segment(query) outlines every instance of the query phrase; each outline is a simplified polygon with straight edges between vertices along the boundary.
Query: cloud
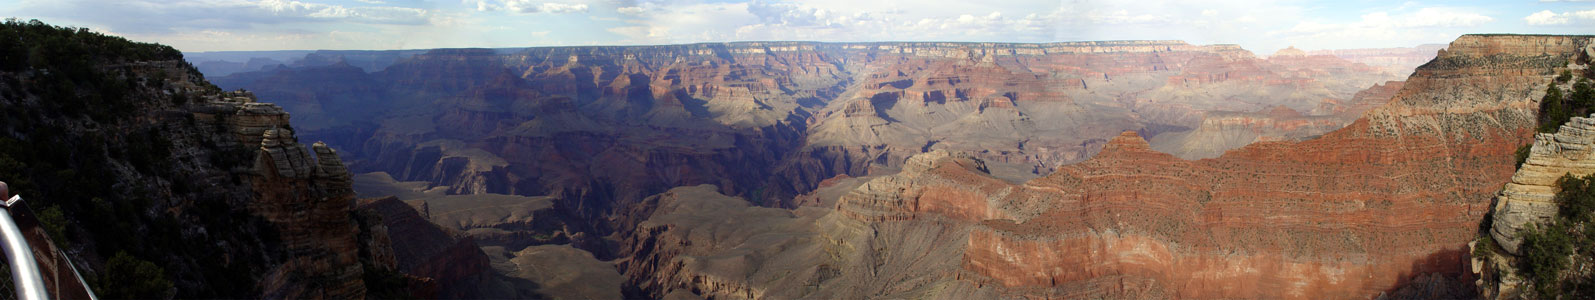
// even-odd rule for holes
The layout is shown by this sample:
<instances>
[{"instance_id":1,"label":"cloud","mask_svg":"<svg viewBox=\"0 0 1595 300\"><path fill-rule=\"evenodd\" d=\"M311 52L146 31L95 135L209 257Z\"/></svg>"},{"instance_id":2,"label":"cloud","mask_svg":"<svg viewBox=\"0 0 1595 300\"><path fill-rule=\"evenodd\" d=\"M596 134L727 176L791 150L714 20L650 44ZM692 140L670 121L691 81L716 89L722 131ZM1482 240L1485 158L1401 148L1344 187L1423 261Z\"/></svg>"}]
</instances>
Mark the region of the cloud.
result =
<instances>
[{"instance_id":1,"label":"cloud","mask_svg":"<svg viewBox=\"0 0 1595 300\"><path fill-rule=\"evenodd\" d=\"M1269 32L1269 36L1281 36L1331 38L1351 38L1359 36L1370 38L1390 38L1405 35L1424 35L1435 29L1446 29L1472 27L1492 22L1493 18L1474 12L1458 9L1429 7L1413 12L1393 15L1387 12L1377 12L1365 14L1356 22L1344 23L1324 23L1312 21L1303 21L1288 29Z\"/></svg>"},{"instance_id":2,"label":"cloud","mask_svg":"<svg viewBox=\"0 0 1595 300\"><path fill-rule=\"evenodd\" d=\"M540 11L559 14L564 13L570 13L587 12L589 7L585 4L572 4L550 3L543 3L540 7Z\"/></svg>"},{"instance_id":3,"label":"cloud","mask_svg":"<svg viewBox=\"0 0 1595 300\"><path fill-rule=\"evenodd\" d=\"M1544 26L1549 25L1567 25L1575 23L1585 23L1595 21L1595 9L1588 10L1558 13L1548 10L1543 10L1522 18L1526 23L1530 25Z\"/></svg>"},{"instance_id":4,"label":"cloud","mask_svg":"<svg viewBox=\"0 0 1595 300\"><path fill-rule=\"evenodd\" d=\"M251 15L266 13L273 17L292 19L327 20L346 21L360 23L399 24L407 24L418 25L428 23L427 11L423 9L385 6L361 7L346 7L338 5L333 5L286 0L264 0L259 2L237 1L210 2L213 8L240 14Z\"/></svg>"},{"instance_id":5,"label":"cloud","mask_svg":"<svg viewBox=\"0 0 1595 300\"><path fill-rule=\"evenodd\" d=\"M1106 24L1141 24L1165 22L1172 19L1166 16L1162 16L1146 14L1130 14L1128 10L1122 9L1105 13L1099 12L1093 12L1086 15L1086 17L1095 23Z\"/></svg>"},{"instance_id":6,"label":"cloud","mask_svg":"<svg viewBox=\"0 0 1595 300\"><path fill-rule=\"evenodd\" d=\"M47 6L29 7L35 16L60 18L95 24L106 29L127 34L171 34L204 30L232 30L297 23L336 23L390 25L429 25L435 14L425 9L390 6L369 6L353 7L288 0L267 0L255 1L233 0L210 1L194 0L135 0L117 1L63 0L51 2Z\"/></svg>"},{"instance_id":7,"label":"cloud","mask_svg":"<svg viewBox=\"0 0 1595 300\"><path fill-rule=\"evenodd\" d=\"M638 16L644 13L646 10L641 7L635 6L626 6L624 7L619 7L616 9L617 13L624 15L633 16Z\"/></svg>"},{"instance_id":8,"label":"cloud","mask_svg":"<svg viewBox=\"0 0 1595 300\"><path fill-rule=\"evenodd\" d=\"M1179 39L1175 33L1186 32L1218 38L1229 33L1209 33L1214 31L1233 32L1239 19L1246 24L1295 20L1296 7L1271 4L1263 0L1224 0L1196 3L1174 0L1147 0L1137 3L1090 1L1025 0L1013 1L964 1L930 0L910 3L893 1L821 0L793 1L761 0L739 3L667 1L619 1L616 11L627 27L608 31L626 37L625 44L680 43L715 41L770 40L876 41L888 40L1049 42L1079 40L1126 39Z\"/></svg>"},{"instance_id":9,"label":"cloud","mask_svg":"<svg viewBox=\"0 0 1595 300\"><path fill-rule=\"evenodd\" d=\"M1267 32L1261 36L1276 46L1293 45L1306 49L1328 49L1400 47L1449 41L1463 34L1478 32L1480 27L1495 23L1495 19L1482 13L1482 9L1446 7L1426 7L1412 10L1410 6L1403 6L1393 10L1373 12L1364 14L1354 21L1344 22L1334 22L1317 19L1294 21L1294 25L1281 24L1286 28ZM1256 47L1256 50L1273 49L1268 47Z\"/></svg>"},{"instance_id":10,"label":"cloud","mask_svg":"<svg viewBox=\"0 0 1595 300\"><path fill-rule=\"evenodd\" d=\"M1548 10L1544 10L1530 15L1524 18L1525 22L1531 25L1564 25L1570 23L1570 18L1561 15Z\"/></svg>"},{"instance_id":11,"label":"cloud","mask_svg":"<svg viewBox=\"0 0 1595 300\"><path fill-rule=\"evenodd\" d=\"M555 14L578 13L586 13L589 9L589 5L577 3L577 4L546 2L537 2L529 0L499 0L495 1L479 0L475 2L477 11L494 11L503 10L521 13L550 13Z\"/></svg>"}]
</instances>

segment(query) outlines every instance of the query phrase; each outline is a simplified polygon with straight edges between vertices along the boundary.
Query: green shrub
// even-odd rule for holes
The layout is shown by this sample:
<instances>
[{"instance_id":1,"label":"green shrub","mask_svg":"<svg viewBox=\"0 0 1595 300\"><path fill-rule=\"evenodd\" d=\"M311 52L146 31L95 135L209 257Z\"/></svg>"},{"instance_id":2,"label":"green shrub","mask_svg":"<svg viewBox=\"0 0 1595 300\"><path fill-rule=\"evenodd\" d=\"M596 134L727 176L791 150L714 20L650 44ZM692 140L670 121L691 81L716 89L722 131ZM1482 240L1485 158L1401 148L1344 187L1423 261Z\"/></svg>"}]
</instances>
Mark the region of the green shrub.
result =
<instances>
[{"instance_id":1,"label":"green shrub","mask_svg":"<svg viewBox=\"0 0 1595 300\"><path fill-rule=\"evenodd\" d=\"M1595 211L1595 188L1591 188L1595 181L1593 177L1577 177L1570 175L1565 175L1556 183L1561 190L1556 196L1556 201L1559 207L1559 213L1562 218L1572 221L1589 220L1591 211Z\"/></svg>"},{"instance_id":2,"label":"green shrub","mask_svg":"<svg viewBox=\"0 0 1595 300\"><path fill-rule=\"evenodd\" d=\"M1541 298L1554 299L1558 295L1561 284L1561 272L1566 269L1573 250L1572 238L1565 233L1565 228L1552 223L1547 225L1528 229L1524 231L1524 241L1520 250L1524 253L1520 263L1520 267L1528 279L1534 283L1535 290Z\"/></svg>"},{"instance_id":3,"label":"green shrub","mask_svg":"<svg viewBox=\"0 0 1595 300\"><path fill-rule=\"evenodd\" d=\"M167 297L173 286L172 282L168 280L163 269L151 262L134 257L125 252L119 252L107 262L99 279L96 293L99 297L109 299L163 299Z\"/></svg>"},{"instance_id":4,"label":"green shrub","mask_svg":"<svg viewBox=\"0 0 1595 300\"><path fill-rule=\"evenodd\" d=\"M1542 99L1540 103L1540 124L1539 131L1549 133L1555 132L1560 126L1569 120L1572 116L1571 112L1564 101L1561 90L1553 84L1547 89L1546 95Z\"/></svg>"},{"instance_id":5,"label":"green shrub","mask_svg":"<svg viewBox=\"0 0 1595 300\"><path fill-rule=\"evenodd\" d=\"M52 240L61 248L68 248L69 246L66 242L70 240L65 236L67 221L64 214L59 206L52 205L39 210L37 218Z\"/></svg>"},{"instance_id":6,"label":"green shrub","mask_svg":"<svg viewBox=\"0 0 1595 300\"><path fill-rule=\"evenodd\" d=\"M1560 73L1555 79L1558 82L1566 82L1570 80L1572 76L1571 70L1563 69Z\"/></svg>"},{"instance_id":7,"label":"green shrub","mask_svg":"<svg viewBox=\"0 0 1595 300\"><path fill-rule=\"evenodd\" d=\"M1515 166L1519 168L1525 163L1531 152L1532 144L1527 144L1520 147L1516 150L1514 154L1515 160Z\"/></svg>"},{"instance_id":8,"label":"green shrub","mask_svg":"<svg viewBox=\"0 0 1595 300\"><path fill-rule=\"evenodd\" d=\"M1592 88L1589 80L1585 79L1573 85L1573 91L1569 96L1571 102L1581 107L1595 107L1595 88Z\"/></svg>"},{"instance_id":9,"label":"green shrub","mask_svg":"<svg viewBox=\"0 0 1595 300\"><path fill-rule=\"evenodd\" d=\"M1492 254L1497 246L1492 237L1488 234L1484 234L1483 236L1477 239L1472 252L1473 257L1478 258L1486 257Z\"/></svg>"}]
</instances>

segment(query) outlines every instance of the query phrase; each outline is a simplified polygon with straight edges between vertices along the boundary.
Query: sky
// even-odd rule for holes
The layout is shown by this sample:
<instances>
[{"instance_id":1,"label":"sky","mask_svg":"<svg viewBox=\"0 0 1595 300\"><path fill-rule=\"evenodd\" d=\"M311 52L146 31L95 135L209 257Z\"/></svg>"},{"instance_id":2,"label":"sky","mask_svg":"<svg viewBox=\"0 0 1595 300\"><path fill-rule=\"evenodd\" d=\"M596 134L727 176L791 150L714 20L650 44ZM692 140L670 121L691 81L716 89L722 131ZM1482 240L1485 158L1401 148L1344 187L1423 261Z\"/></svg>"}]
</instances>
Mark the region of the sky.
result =
<instances>
[{"instance_id":1,"label":"sky","mask_svg":"<svg viewBox=\"0 0 1595 300\"><path fill-rule=\"evenodd\" d=\"M1446 43L1465 33L1595 34L1595 2L1588 0L1426 1L1305 0L1297 1L1228 0L1047 1L973 0L811 0L807 1L727 0L0 0L0 17L37 19L56 25L80 27L137 40L164 43L186 52L254 50L387 49L673 44L711 42L792 40L841 42L882 41L1039 42L1110 40L1182 40L1195 44L1236 44L1263 55L1290 46L1306 50L1399 47Z\"/></svg>"}]
</instances>

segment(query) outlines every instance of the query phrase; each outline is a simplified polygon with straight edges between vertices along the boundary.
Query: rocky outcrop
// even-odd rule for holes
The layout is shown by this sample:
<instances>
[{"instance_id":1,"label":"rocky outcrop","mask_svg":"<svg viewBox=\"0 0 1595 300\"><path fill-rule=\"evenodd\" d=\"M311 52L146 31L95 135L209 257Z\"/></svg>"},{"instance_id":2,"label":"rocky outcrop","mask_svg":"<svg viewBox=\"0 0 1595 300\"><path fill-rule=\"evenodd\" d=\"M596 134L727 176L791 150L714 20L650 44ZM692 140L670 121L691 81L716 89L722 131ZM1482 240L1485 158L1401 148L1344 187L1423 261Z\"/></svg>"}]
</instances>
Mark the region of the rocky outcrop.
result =
<instances>
[{"instance_id":1,"label":"rocky outcrop","mask_svg":"<svg viewBox=\"0 0 1595 300\"><path fill-rule=\"evenodd\" d=\"M268 297L337 299L364 298L367 292L363 280L364 268L359 258L360 245L355 238L359 230L351 218L354 195L348 186L347 173L337 161L336 154L322 146L319 150L327 155L326 162L318 163L287 129L268 129L263 132L254 170L258 175L252 181L258 196L251 206L253 211L275 225L286 250L291 253L303 253L273 271L261 284ZM319 289L299 289L306 284L322 285Z\"/></svg>"},{"instance_id":2,"label":"rocky outcrop","mask_svg":"<svg viewBox=\"0 0 1595 300\"><path fill-rule=\"evenodd\" d=\"M1595 119L1575 117L1553 134L1541 133L1536 135L1528 157L1497 197L1490 234L1501 247L1511 253L1518 254L1522 239L1519 232L1535 224L1542 224L1555 216L1559 208L1555 200L1557 182L1564 176L1586 176L1595 172L1595 157L1591 157L1591 147L1595 142Z\"/></svg>"},{"instance_id":3,"label":"rocky outcrop","mask_svg":"<svg viewBox=\"0 0 1595 300\"><path fill-rule=\"evenodd\" d=\"M1478 242L1469 243L1475 254L1471 272L1481 277L1475 283L1485 298L1520 298L1525 296L1525 286L1531 282L1519 269L1525 263L1518 257L1526 254L1524 247L1526 231L1554 222L1561 210L1558 197L1561 178L1587 176L1595 172L1595 166L1584 161L1591 158L1590 146L1595 143L1595 118L1572 117L1554 133L1537 133L1533 143L1518 153L1523 160L1518 166L1517 171L1496 196L1486 236ZM1582 55L1571 60L1565 67L1574 70L1587 69L1587 65L1595 51L1595 43L1585 43ZM1544 91L1529 96L1539 99L1545 98Z\"/></svg>"},{"instance_id":4,"label":"rocky outcrop","mask_svg":"<svg viewBox=\"0 0 1595 300\"><path fill-rule=\"evenodd\" d=\"M195 120L207 126L217 128L231 135L240 147L253 147L259 145L264 136L265 131L276 128L289 127L289 114L280 107L273 104L256 102L255 97L251 92L239 90L240 91L222 92L221 94L205 98L206 102L193 105L190 110Z\"/></svg>"},{"instance_id":5,"label":"rocky outcrop","mask_svg":"<svg viewBox=\"0 0 1595 300\"><path fill-rule=\"evenodd\" d=\"M491 276L488 258L478 247L474 240L460 232L436 225L410 205L391 196L380 198L361 199L357 207L363 210L370 210L379 215L392 240L394 258L398 271L429 279L440 286L439 294L425 296L440 298L480 297L477 285Z\"/></svg>"},{"instance_id":6,"label":"rocky outcrop","mask_svg":"<svg viewBox=\"0 0 1595 300\"><path fill-rule=\"evenodd\" d=\"M42 258L64 256L105 298L338 299L436 295L410 286L412 275L393 274L399 263L394 234L373 212L355 209L349 174L338 151L320 142L306 148L292 130L287 109L258 101L252 92L219 90L182 59L182 53L167 46L137 42L76 29L12 20L0 25L10 41L6 57L35 63L0 67L0 109L6 116L0 131L0 178L12 184L11 191L38 201L42 226L63 248ZM448 275L457 266L444 264L434 270Z\"/></svg>"}]
</instances>

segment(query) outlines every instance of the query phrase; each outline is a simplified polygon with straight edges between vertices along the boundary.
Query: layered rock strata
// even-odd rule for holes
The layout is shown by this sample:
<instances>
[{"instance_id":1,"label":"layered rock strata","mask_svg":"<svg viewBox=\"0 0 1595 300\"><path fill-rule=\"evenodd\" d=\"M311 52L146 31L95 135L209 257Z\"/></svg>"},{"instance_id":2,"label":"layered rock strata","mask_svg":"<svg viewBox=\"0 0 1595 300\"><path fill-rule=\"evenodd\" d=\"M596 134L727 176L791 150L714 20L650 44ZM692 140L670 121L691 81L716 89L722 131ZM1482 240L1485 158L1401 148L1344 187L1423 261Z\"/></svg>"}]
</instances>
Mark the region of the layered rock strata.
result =
<instances>
[{"instance_id":1,"label":"layered rock strata","mask_svg":"<svg viewBox=\"0 0 1595 300\"><path fill-rule=\"evenodd\" d=\"M625 242L633 265L626 268L627 277L658 296L692 290L703 296L826 297L985 297L1006 296L1088 298L1356 298L1392 294L1463 295L1472 291L1427 291L1402 288L1417 281L1431 287L1466 286L1468 249L1497 189L1512 178L1512 151L1531 140L1537 92L1592 39L1578 36L1467 35L1460 38L1432 62L1418 69L1389 101L1342 129L1300 142L1258 142L1211 159L1189 161L1156 151L1136 132L1125 132L1108 141L1097 156L1019 185L992 178L977 160L936 152L905 160L900 174L872 179L838 200L834 210L818 216L803 208L768 224L742 224L739 231L764 235L712 235L720 225L692 221L684 207L708 206L663 205ZM763 280L777 273L811 279L801 288ZM860 271L793 268L794 263L865 266ZM760 236L779 237L817 245L747 242ZM685 197L679 192L659 198L715 198L720 196ZM731 209L746 214L761 208Z\"/></svg>"}]
</instances>

